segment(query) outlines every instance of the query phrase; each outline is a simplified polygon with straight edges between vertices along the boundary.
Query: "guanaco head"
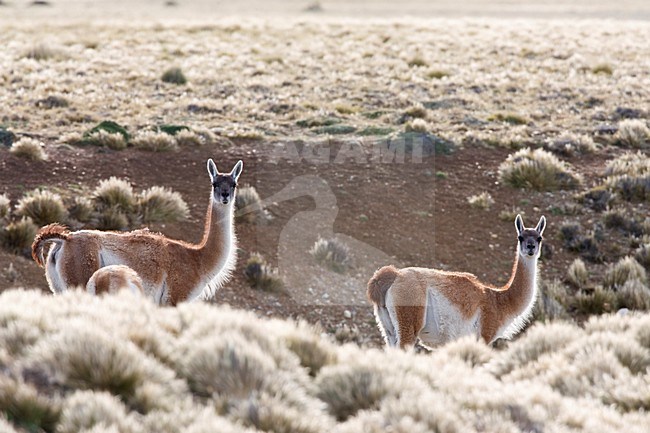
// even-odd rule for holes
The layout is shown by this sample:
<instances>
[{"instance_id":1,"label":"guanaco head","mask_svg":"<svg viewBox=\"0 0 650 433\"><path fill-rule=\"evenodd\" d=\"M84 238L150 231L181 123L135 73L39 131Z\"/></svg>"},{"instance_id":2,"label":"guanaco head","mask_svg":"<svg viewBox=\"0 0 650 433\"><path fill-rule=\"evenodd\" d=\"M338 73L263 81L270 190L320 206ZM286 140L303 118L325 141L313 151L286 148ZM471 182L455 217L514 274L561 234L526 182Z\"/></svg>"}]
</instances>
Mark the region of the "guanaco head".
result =
<instances>
[{"instance_id":1,"label":"guanaco head","mask_svg":"<svg viewBox=\"0 0 650 433\"><path fill-rule=\"evenodd\" d=\"M207 168L211 179L213 190L213 198L215 203L220 203L227 204L235 199L235 190L237 186L237 181L242 171L243 165L242 160L238 161L230 173L220 173L217 168L213 160L209 159L207 162Z\"/></svg>"},{"instance_id":2,"label":"guanaco head","mask_svg":"<svg viewBox=\"0 0 650 433\"><path fill-rule=\"evenodd\" d=\"M541 244L543 239L542 235L546 225L546 221L544 216L541 217L537 225L534 229L524 227L523 221L521 215L517 215L515 221L515 225L518 235L519 248L518 251L523 257L538 258L541 252Z\"/></svg>"}]
</instances>

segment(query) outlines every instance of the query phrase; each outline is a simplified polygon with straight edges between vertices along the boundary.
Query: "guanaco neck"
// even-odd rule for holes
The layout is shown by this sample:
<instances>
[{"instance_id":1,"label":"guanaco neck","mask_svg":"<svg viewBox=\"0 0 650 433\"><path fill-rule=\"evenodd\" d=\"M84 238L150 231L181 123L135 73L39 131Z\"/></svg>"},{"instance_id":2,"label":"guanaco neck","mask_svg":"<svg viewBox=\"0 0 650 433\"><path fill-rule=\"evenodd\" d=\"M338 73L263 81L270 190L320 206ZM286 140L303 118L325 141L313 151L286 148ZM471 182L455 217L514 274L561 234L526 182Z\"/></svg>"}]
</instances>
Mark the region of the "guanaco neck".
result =
<instances>
[{"instance_id":1,"label":"guanaco neck","mask_svg":"<svg viewBox=\"0 0 650 433\"><path fill-rule=\"evenodd\" d=\"M500 289L494 292L497 301L498 309L498 314L504 322L523 313L528 309L535 300L537 288L537 256L533 257L522 257L517 249L510 280Z\"/></svg>"},{"instance_id":2,"label":"guanaco neck","mask_svg":"<svg viewBox=\"0 0 650 433\"><path fill-rule=\"evenodd\" d=\"M201 274L214 276L219 270L219 267L225 264L230 253L231 244L234 237L234 230L232 225L234 209L234 196L226 206L215 201L211 192L209 204L206 215L205 230L201 243L196 247L200 258L199 262L201 271Z\"/></svg>"}]
</instances>

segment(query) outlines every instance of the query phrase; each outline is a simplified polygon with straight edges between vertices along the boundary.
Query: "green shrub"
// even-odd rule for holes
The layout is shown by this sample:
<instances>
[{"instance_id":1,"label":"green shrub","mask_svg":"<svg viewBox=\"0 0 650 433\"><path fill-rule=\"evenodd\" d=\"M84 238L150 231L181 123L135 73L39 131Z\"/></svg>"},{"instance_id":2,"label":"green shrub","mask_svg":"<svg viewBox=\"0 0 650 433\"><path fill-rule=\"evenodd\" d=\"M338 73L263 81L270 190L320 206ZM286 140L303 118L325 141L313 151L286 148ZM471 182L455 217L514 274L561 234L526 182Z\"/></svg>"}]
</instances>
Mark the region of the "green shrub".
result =
<instances>
[{"instance_id":1,"label":"green shrub","mask_svg":"<svg viewBox=\"0 0 650 433\"><path fill-rule=\"evenodd\" d=\"M130 135L125 127L113 121L103 121L83 134L83 138L87 140L94 134L98 133L102 131L109 134L118 134L122 136L124 143L128 142L130 138Z\"/></svg>"},{"instance_id":2,"label":"green shrub","mask_svg":"<svg viewBox=\"0 0 650 433\"><path fill-rule=\"evenodd\" d=\"M187 79L184 74L181 68L177 67L173 67L166 70L163 74L161 78L163 82L179 85L183 85L187 83Z\"/></svg>"},{"instance_id":3,"label":"green shrub","mask_svg":"<svg viewBox=\"0 0 650 433\"><path fill-rule=\"evenodd\" d=\"M67 212L64 203L59 195L46 190L34 190L20 199L17 205L16 212L18 215L31 218L33 222L39 226L43 226L54 222L63 223L65 220Z\"/></svg>"},{"instance_id":4,"label":"green shrub","mask_svg":"<svg viewBox=\"0 0 650 433\"><path fill-rule=\"evenodd\" d=\"M529 120L522 116L518 114L512 113L497 113L488 117L488 121L504 122L513 125L524 125L529 123Z\"/></svg>"},{"instance_id":5,"label":"green shrub","mask_svg":"<svg viewBox=\"0 0 650 433\"><path fill-rule=\"evenodd\" d=\"M189 215L189 210L187 205L179 193L163 187L158 186L154 186L144 191L143 191L138 200L138 205L143 222L147 223L156 222L174 222L186 219Z\"/></svg>"},{"instance_id":6,"label":"green shrub","mask_svg":"<svg viewBox=\"0 0 650 433\"><path fill-rule=\"evenodd\" d=\"M501 181L516 188L527 188L542 191L550 191L558 189L568 189L578 187L581 182L581 177L572 170L565 162L561 161L552 154L542 149L532 150L528 148L524 148L509 156L499 167L499 177Z\"/></svg>"},{"instance_id":7,"label":"green shrub","mask_svg":"<svg viewBox=\"0 0 650 433\"><path fill-rule=\"evenodd\" d=\"M336 239L325 239L319 238L315 243L310 252L317 262L320 264L328 267L336 272L341 273L345 272L351 265L350 252L348 246Z\"/></svg>"},{"instance_id":8,"label":"green shrub","mask_svg":"<svg viewBox=\"0 0 650 433\"><path fill-rule=\"evenodd\" d=\"M48 156L43 149L43 145L40 141L30 138L25 137L13 143L9 152L16 156L35 161L42 161L47 160Z\"/></svg>"},{"instance_id":9,"label":"green shrub","mask_svg":"<svg viewBox=\"0 0 650 433\"><path fill-rule=\"evenodd\" d=\"M591 68L591 72L595 74L599 74L611 76L613 73L613 69L611 65L607 64L599 64Z\"/></svg>"},{"instance_id":10,"label":"green shrub","mask_svg":"<svg viewBox=\"0 0 650 433\"><path fill-rule=\"evenodd\" d=\"M283 291L284 287L283 283L278 274L277 270L272 268L260 254L256 253L252 253L245 265L244 270L244 274L249 285L255 289L264 291L277 293Z\"/></svg>"}]
</instances>

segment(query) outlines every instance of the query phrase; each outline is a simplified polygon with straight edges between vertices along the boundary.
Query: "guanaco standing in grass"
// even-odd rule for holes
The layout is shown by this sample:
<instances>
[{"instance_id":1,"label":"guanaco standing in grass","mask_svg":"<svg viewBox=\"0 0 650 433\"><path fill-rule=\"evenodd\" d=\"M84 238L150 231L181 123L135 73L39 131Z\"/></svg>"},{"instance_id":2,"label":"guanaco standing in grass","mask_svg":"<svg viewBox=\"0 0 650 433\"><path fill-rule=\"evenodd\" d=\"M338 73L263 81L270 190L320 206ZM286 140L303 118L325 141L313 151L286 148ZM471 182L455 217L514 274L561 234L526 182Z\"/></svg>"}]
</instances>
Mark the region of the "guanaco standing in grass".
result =
<instances>
[{"instance_id":1,"label":"guanaco standing in grass","mask_svg":"<svg viewBox=\"0 0 650 433\"><path fill-rule=\"evenodd\" d=\"M537 294L537 263L541 253L542 236L546 223L543 215L534 229L525 228L521 216L517 215L515 225L518 237L518 245L511 277L503 287L497 288L481 283L474 274L413 267L400 269L388 265L376 271L367 286L367 296L373 304L377 323L388 345L406 348L414 346L418 337L425 346L435 347L467 335L474 335L489 344L500 338L510 338L521 330L530 316Z\"/></svg>"},{"instance_id":2,"label":"guanaco standing in grass","mask_svg":"<svg viewBox=\"0 0 650 433\"><path fill-rule=\"evenodd\" d=\"M200 297L210 297L229 278L236 262L236 241L233 219L236 186L243 167L242 161L238 162L230 173L220 173L212 159L208 159L207 166L212 185L203 238L198 245L168 238L161 234L140 230L125 233L90 230L70 231L60 224L51 224L40 229L32 245L32 257L40 266L44 266L47 280L51 290L55 293L78 287L85 287L95 271L106 266L115 265L125 265L133 269L141 279L145 294L159 304L173 305ZM45 261L44 249L47 244L52 244Z\"/></svg>"}]
</instances>

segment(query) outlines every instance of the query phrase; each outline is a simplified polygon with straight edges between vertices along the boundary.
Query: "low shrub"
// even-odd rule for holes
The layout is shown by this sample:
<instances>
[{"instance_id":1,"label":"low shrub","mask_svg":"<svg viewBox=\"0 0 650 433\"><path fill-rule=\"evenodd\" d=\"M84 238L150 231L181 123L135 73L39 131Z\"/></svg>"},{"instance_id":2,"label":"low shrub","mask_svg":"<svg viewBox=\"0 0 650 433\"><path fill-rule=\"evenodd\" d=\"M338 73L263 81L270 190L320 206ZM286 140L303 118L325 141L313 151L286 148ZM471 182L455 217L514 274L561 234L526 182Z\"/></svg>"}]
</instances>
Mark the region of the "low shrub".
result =
<instances>
[{"instance_id":1,"label":"low shrub","mask_svg":"<svg viewBox=\"0 0 650 433\"><path fill-rule=\"evenodd\" d=\"M467 200L470 205L475 208L485 210L489 210L490 208L495 202L491 195L487 192L482 192L482 193L468 197Z\"/></svg>"},{"instance_id":2,"label":"low shrub","mask_svg":"<svg viewBox=\"0 0 650 433\"><path fill-rule=\"evenodd\" d=\"M136 148L149 151L158 152L174 151L179 149L176 139L172 136L164 132L146 131L141 131L131 140L131 144Z\"/></svg>"},{"instance_id":3,"label":"low shrub","mask_svg":"<svg viewBox=\"0 0 650 433\"><path fill-rule=\"evenodd\" d=\"M622 308L624 307L633 310L650 310L650 288L640 280L636 279L629 279L618 289L616 294L617 302L617 308Z\"/></svg>"},{"instance_id":4,"label":"low shrub","mask_svg":"<svg viewBox=\"0 0 650 433\"><path fill-rule=\"evenodd\" d=\"M183 85L187 83L187 79L184 74L180 67L173 67L166 70L163 74L161 78L163 82L168 83L179 85Z\"/></svg>"},{"instance_id":5,"label":"low shrub","mask_svg":"<svg viewBox=\"0 0 650 433\"><path fill-rule=\"evenodd\" d=\"M624 147L636 148L640 148L644 149L650 147L650 130L643 119L625 119L619 123L618 130L613 138L614 144Z\"/></svg>"},{"instance_id":6,"label":"low shrub","mask_svg":"<svg viewBox=\"0 0 650 433\"><path fill-rule=\"evenodd\" d=\"M101 180L99 184L92 194L92 198L97 209L101 211L108 209L115 209L127 214L134 211L136 204L136 197L133 191L133 187L127 180L114 177L107 179Z\"/></svg>"},{"instance_id":7,"label":"low shrub","mask_svg":"<svg viewBox=\"0 0 650 433\"><path fill-rule=\"evenodd\" d=\"M571 303L571 305L577 313L589 315L598 315L611 312L615 310L617 303L616 293L612 290L598 286L594 290L584 291L579 291L575 296Z\"/></svg>"},{"instance_id":8,"label":"low shrub","mask_svg":"<svg viewBox=\"0 0 650 433\"><path fill-rule=\"evenodd\" d=\"M19 201L16 208L16 214L25 217L29 217L33 222L39 226L43 226L54 222L63 223L67 215L67 211L62 199L59 195L46 190L35 190L28 193L22 198Z\"/></svg>"},{"instance_id":9,"label":"low shrub","mask_svg":"<svg viewBox=\"0 0 650 433\"><path fill-rule=\"evenodd\" d=\"M647 283L647 275L644 267L637 262L635 258L628 256L621 259L616 263L608 267L604 279L604 286L610 288L615 289L619 289L628 281L633 280L637 280L643 283Z\"/></svg>"},{"instance_id":10,"label":"low shrub","mask_svg":"<svg viewBox=\"0 0 650 433\"><path fill-rule=\"evenodd\" d=\"M25 137L13 143L9 152L16 156L34 161L43 161L49 159L43 148L43 143L35 139Z\"/></svg>"},{"instance_id":11,"label":"low shrub","mask_svg":"<svg viewBox=\"0 0 650 433\"><path fill-rule=\"evenodd\" d=\"M261 255L257 253L250 254L250 256L244 267L244 274L248 283L252 288L268 292L282 292L284 287L276 269L272 268Z\"/></svg>"},{"instance_id":12,"label":"low shrub","mask_svg":"<svg viewBox=\"0 0 650 433\"><path fill-rule=\"evenodd\" d=\"M154 186L142 192L138 199L138 206L143 222L147 223L156 222L174 222L186 219L189 215L189 208L178 192L175 192L168 188L158 186Z\"/></svg>"},{"instance_id":13,"label":"low shrub","mask_svg":"<svg viewBox=\"0 0 650 433\"><path fill-rule=\"evenodd\" d=\"M552 154L542 149L532 150L528 148L524 148L509 156L499 167L499 177L501 181L516 188L527 188L542 191L550 191L558 189L568 189L578 187L581 182L581 177L572 170L565 162L561 161Z\"/></svg>"},{"instance_id":14,"label":"low shrub","mask_svg":"<svg viewBox=\"0 0 650 433\"><path fill-rule=\"evenodd\" d=\"M351 260L349 248L342 242L336 239L327 239L319 238L315 243L310 252L317 262L320 264L328 267L336 272L341 273L345 272L351 265Z\"/></svg>"},{"instance_id":15,"label":"low shrub","mask_svg":"<svg viewBox=\"0 0 650 433\"><path fill-rule=\"evenodd\" d=\"M34 224L30 218L23 217L21 220L8 224L7 226L0 230L0 244L7 250L15 254L23 254L28 255L31 248L31 245L38 231L38 227Z\"/></svg>"}]
</instances>

